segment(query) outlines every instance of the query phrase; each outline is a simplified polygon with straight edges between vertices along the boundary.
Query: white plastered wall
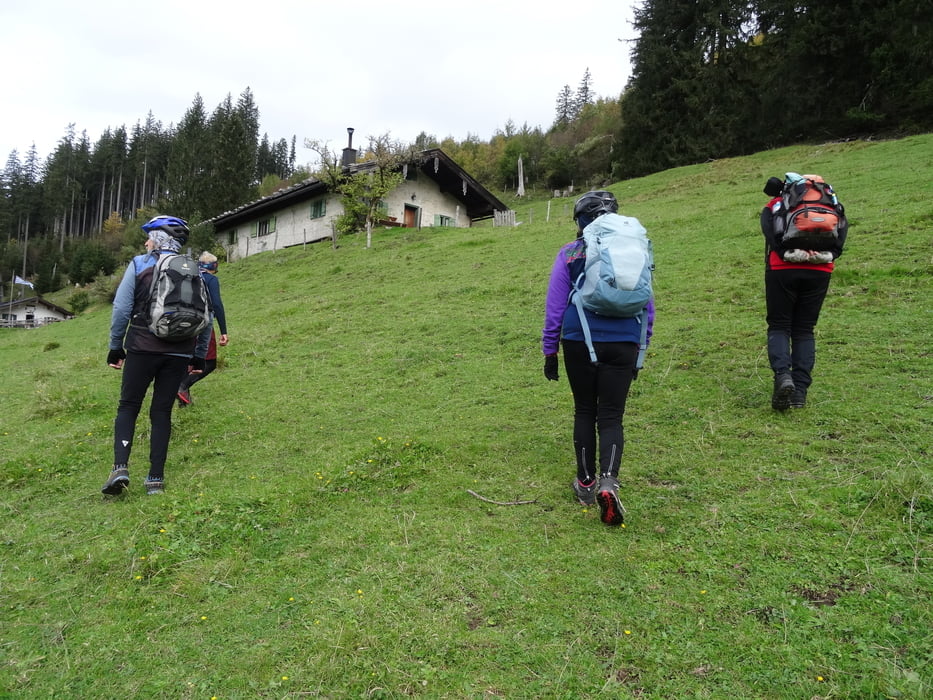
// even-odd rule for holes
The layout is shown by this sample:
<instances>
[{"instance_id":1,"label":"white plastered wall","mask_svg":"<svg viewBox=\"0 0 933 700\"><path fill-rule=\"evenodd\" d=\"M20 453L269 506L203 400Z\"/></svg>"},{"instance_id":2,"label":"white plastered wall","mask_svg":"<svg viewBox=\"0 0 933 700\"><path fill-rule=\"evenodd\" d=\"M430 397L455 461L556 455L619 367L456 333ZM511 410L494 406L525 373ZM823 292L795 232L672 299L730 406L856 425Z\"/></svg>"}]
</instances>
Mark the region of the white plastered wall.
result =
<instances>
[{"instance_id":1,"label":"white plastered wall","mask_svg":"<svg viewBox=\"0 0 933 700\"><path fill-rule=\"evenodd\" d=\"M219 243L227 250L228 260L240 259L255 254L332 238L333 221L344 212L339 196L327 195L325 216L312 219L310 213L313 199L276 210L274 214L267 213L236 227L236 242L230 243L230 229L218 230L215 235ZM404 221L405 204L416 207L420 210L420 222L422 227L433 227L436 214L448 217L456 227L469 227L471 223L458 199L451 194L441 193L437 184L422 174L417 181L405 181L385 198L388 216L395 217L400 222ZM251 233L257 221L267 219L275 215L275 231L265 235L252 237Z\"/></svg>"}]
</instances>

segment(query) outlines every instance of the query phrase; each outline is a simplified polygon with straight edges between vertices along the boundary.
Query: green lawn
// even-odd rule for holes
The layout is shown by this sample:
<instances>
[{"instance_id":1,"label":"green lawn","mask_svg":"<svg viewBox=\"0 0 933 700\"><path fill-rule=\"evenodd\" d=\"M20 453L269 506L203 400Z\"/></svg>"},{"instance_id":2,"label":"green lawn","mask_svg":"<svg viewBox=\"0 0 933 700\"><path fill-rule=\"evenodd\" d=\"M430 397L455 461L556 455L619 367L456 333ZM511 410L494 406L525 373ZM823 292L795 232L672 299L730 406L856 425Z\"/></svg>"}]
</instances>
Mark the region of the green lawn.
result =
<instances>
[{"instance_id":1,"label":"green lawn","mask_svg":"<svg viewBox=\"0 0 933 700\"><path fill-rule=\"evenodd\" d=\"M654 243L658 316L649 359L629 398L621 494L628 511L626 527L608 528L572 498L571 400L568 383L544 381L540 345L544 294L554 254L574 234L567 201L535 199L514 201L519 227L377 231L370 250L361 236L260 255L220 267L231 338L218 371L192 389L195 405L175 413L164 497L145 496L148 420L141 413L129 494L113 499L99 493L108 471L120 375L105 365L110 307L98 303L74 320L31 331L0 330L3 401L0 413L0 698L334 698L926 698L933 695L933 618L931 614L933 350L933 135L898 140L802 146L677 169L610 186L625 213L641 219ZM818 363L807 409L779 414L770 409L771 376L765 351L762 238L757 224L766 178L789 170L823 173L847 207L852 227L818 326Z\"/></svg>"}]
</instances>

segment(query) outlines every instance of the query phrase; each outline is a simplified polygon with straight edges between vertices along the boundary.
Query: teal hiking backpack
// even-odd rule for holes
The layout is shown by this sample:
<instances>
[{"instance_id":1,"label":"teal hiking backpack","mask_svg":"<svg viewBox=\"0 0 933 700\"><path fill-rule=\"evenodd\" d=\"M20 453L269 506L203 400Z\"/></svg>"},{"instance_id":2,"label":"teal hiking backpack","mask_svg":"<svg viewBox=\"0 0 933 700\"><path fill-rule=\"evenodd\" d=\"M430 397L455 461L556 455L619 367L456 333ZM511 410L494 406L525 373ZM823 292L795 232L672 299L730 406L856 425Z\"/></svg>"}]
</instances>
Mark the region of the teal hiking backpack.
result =
<instances>
[{"instance_id":1,"label":"teal hiking backpack","mask_svg":"<svg viewBox=\"0 0 933 700\"><path fill-rule=\"evenodd\" d=\"M637 318L641 326L640 350L636 367L641 368L647 346L647 304L653 298L652 277L654 266L652 245L645 229L637 219L613 213L607 213L593 220L583 231L582 237L586 245L586 261L584 270L573 284L571 300L577 307L587 346L593 363L597 361L584 309L600 315L621 318Z\"/></svg>"}]
</instances>

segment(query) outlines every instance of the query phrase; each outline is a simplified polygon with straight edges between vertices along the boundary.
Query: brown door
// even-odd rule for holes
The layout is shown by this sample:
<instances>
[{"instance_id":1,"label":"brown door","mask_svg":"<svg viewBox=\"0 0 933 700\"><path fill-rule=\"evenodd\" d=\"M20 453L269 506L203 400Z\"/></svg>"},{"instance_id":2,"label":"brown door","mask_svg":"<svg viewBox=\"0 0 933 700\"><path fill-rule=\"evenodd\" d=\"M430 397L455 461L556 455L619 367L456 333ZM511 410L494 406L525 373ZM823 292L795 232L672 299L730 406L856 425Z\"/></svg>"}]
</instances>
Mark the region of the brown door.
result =
<instances>
[{"instance_id":1,"label":"brown door","mask_svg":"<svg viewBox=\"0 0 933 700\"><path fill-rule=\"evenodd\" d=\"M404 227L415 228L418 226L418 216L419 208L408 205L405 205L404 210Z\"/></svg>"}]
</instances>

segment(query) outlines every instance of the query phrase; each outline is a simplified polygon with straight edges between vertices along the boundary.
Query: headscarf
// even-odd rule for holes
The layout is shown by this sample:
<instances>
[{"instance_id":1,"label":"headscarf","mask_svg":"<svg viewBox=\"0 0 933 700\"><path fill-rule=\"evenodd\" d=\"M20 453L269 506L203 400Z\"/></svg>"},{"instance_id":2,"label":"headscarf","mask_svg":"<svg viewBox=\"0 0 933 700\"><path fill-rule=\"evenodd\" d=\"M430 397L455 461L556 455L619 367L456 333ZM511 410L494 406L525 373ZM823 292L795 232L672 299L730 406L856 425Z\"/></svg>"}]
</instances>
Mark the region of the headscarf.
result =
<instances>
[{"instance_id":1,"label":"headscarf","mask_svg":"<svg viewBox=\"0 0 933 700\"><path fill-rule=\"evenodd\" d=\"M149 232L149 239L155 243L154 251L170 251L176 253L180 252L181 248L181 243L167 232L162 230L157 229Z\"/></svg>"}]
</instances>

